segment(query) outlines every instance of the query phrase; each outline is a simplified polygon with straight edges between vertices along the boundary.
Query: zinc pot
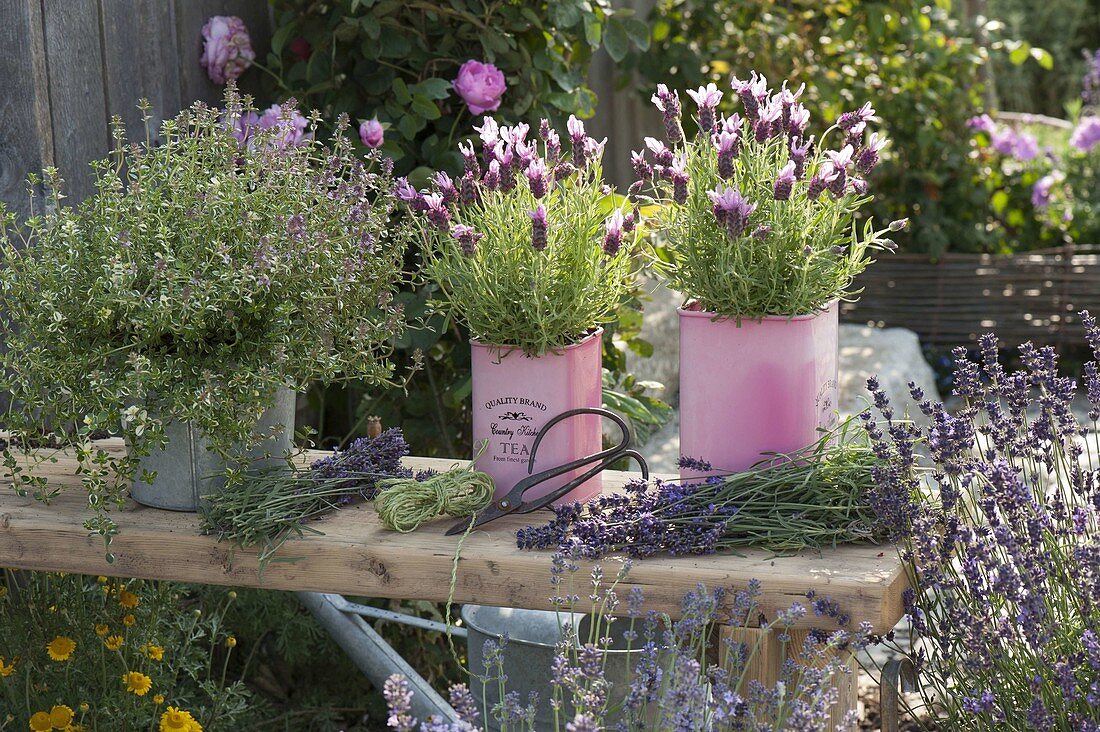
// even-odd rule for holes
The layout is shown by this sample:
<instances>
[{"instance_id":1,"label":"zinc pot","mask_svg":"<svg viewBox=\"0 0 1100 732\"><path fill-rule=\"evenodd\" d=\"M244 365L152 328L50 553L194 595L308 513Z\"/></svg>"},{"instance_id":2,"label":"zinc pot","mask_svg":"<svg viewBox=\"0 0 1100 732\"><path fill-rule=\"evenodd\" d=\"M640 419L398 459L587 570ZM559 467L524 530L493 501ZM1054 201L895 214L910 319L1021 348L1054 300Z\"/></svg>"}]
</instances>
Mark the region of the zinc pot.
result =
<instances>
[{"instance_id":1,"label":"zinc pot","mask_svg":"<svg viewBox=\"0 0 1100 732\"><path fill-rule=\"evenodd\" d=\"M489 714L483 715L488 732L495 732L501 728L490 712L500 698L499 686L494 679L498 671L494 666L487 671L484 665L484 643L491 640L499 643L503 636L508 636L502 652L503 673L507 676L504 693L518 692L522 704L527 704L531 691L538 694L534 730L551 730L555 729L552 702L551 668L560 642L566 635L565 623L570 623L569 637L573 643L587 642L593 616L578 613L543 611L471 605L463 605L461 616L468 630L467 651L470 675L470 688L474 698L480 703L483 692ZM629 629L628 621L622 619L608 626L601 626L601 632L611 634L604 654L603 675L610 684L608 709L612 711L605 721L607 729L613 729L620 717L616 712L629 690L629 685L639 657L641 641L628 642L624 636ZM571 720L575 712L566 692L563 711L559 715L560 720ZM482 677L490 677L487 684Z\"/></svg>"},{"instance_id":2,"label":"zinc pot","mask_svg":"<svg viewBox=\"0 0 1100 732\"><path fill-rule=\"evenodd\" d=\"M163 449L153 449L149 455L141 457L129 495L137 502L150 507L181 511L198 511L202 502L202 497L216 493L224 486L226 462L209 448L209 443L198 428L186 422L170 421L165 428L167 443ZM243 459L255 470L283 465L292 448L295 415L296 393L284 387L276 391L274 405L264 412L256 428L256 433L266 433L279 424L283 429L246 452ZM141 479L146 472L155 473L155 479L150 483Z\"/></svg>"},{"instance_id":3,"label":"zinc pot","mask_svg":"<svg viewBox=\"0 0 1100 732\"><path fill-rule=\"evenodd\" d=\"M819 313L793 317L767 317L757 320L716 319L715 313L680 308L680 455L709 462L713 468L709 475L745 470L766 457L765 453L794 451L818 441L820 429L835 426L837 419L838 306L835 300ZM709 473L685 469L680 472L683 479L697 478Z\"/></svg>"},{"instance_id":4,"label":"zinc pot","mask_svg":"<svg viewBox=\"0 0 1100 732\"><path fill-rule=\"evenodd\" d=\"M477 468L493 476L498 499L527 475L532 446L539 431L548 420L565 411L583 407L600 407L602 402L602 329L598 329L579 343L538 356L528 356L519 348L493 345L472 341L473 442L476 454L483 440L487 440L486 450L477 461ZM540 443L532 471L539 472L600 451L603 447L599 416L586 414L569 418L553 426ZM584 473L583 468L538 485L526 494L528 499L542 496ZM598 474L558 502L587 500L600 491L603 482Z\"/></svg>"}]
</instances>

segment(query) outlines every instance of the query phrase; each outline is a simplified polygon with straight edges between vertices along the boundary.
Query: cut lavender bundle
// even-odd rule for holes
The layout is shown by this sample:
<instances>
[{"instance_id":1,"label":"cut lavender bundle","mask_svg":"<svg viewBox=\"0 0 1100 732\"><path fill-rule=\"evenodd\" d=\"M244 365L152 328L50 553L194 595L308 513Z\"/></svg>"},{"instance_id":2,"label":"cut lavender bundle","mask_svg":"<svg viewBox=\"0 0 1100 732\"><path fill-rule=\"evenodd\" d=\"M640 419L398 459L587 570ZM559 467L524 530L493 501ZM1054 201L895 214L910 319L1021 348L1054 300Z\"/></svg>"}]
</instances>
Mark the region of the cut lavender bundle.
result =
<instances>
[{"instance_id":1,"label":"cut lavender bundle","mask_svg":"<svg viewBox=\"0 0 1100 732\"><path fill-rule=\"evenodd\" d=\"M867 494L873 488L872 471L880 463L865 436L850 428L854 421L848 420L804 450L774 457L745 472L707 478L701 482L631 481L622 494L602 495L585 504L575 503L555 508L556 517L543 526L523 528L517 532L517 545L523 549L559 549L595 559L618 551L638 558L659 554L706 554L738 548L758 547L781 552L880 538Z\"/></svg>"}]
</instances>

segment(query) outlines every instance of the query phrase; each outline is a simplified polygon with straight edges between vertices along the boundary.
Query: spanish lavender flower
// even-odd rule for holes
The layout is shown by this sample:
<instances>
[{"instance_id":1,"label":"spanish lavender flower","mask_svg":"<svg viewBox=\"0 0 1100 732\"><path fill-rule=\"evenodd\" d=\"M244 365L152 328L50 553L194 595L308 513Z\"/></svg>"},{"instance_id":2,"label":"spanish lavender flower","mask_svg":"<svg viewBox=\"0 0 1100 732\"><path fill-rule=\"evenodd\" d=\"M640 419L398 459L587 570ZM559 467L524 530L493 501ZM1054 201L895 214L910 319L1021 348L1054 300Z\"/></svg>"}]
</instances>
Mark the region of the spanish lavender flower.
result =
<instances>
[{"instance_id":1,"label":"spanish lavender flower","mask_svg":"<svg viewBox=\"0 0 1100 732\"><path fill-rule=\"evenodd\" d=\"M473 129L479 132L482 143L482 150L486 165L495 158L493 156L496 144L499 139L499 133L500 129L495 120L486 114L480 127L474 125Z\"/></svg>"},{"instance_id":2,"label":"spanish lavender flower","mask_svg":"<svg viewBox=\"0 0 1100 732\"><path fill-rule=\"evenodd\" d=\"M646 159L645 151L632 151L631 156L631 162L633 171L637 182L643 182L652 179L654 172L652 166Z\"/></svg>"},{"instance_id":3,"label":"spanish lavender flower","mask_svg":"<svg viewBox=\"0 0 1100 732\"><path fill-rule=\"evenodd\" d=\"M888 141L885 137L881 137L877 132L871 134L865 146L861 147L855 157L855 165L858 170L865 175L869 175L872 171L879 161L879 154L886 145Z\"/></svg>"},{"instance_id":4,"label":"spanish lavender flower","mask_svg":"<svg viewBox=\"0 0 1100 732\"><path fill-rule=\"evenodd\" d=\"M832 166L833 171L838 174L828 182L829 190L837 197L843 196L847 180L847 169L852 165L854 149L849 145L847 145L840 151L826 151L825 154Z\"/></svg>"},{"instance_id":5,"label":"spanish lavender flower","mask_svg":"<svg viewBox=\"0 0 1100 732\"><path fill-rule=\"evenodd\" d=\"M449 229L450 221L451 217L450 212L445 203L443 195L439 193L425 194L423 198L426 208L426 214L429 221L439 229L445 231Z\"/></svg>"},{"instance_id":6,"label":"spanish lavender flower","mask_svg":"<svg viewBox=\"0 0 1100 732\"><path fill-rule=\"evenodd\" d=\"M602 157L607 141L606 137L602 140L598 141L590 137L585 139L584 143L586 164L592 161L599 161Z\"/></svg>"},{"instance_id":7,"label":"spanish lavender flower","mask_svg":"<svg viewBox=\"0 0 1100 732\"><path fill-rule=\"evenodd\" d=\"M873 118L875 111L869 102L865 102L860 108L854 111L844 113L838 119L836 124L842 130L846 132L849 136L860 135L866 127L867 122Z\"/></svg>"},{"instance_id":8,"label":"spanish lavender flower","mask_svg":"<svg viewBox=\"0 0 1100 732\"><path fill-rule=\"evenodd\" d=\"M850 177L848 183L848 188L854 193L858 195L865 195L869 190L869 184L866 179L855 177Z\"/></svg>"},{"instance_id":9,"label":"spanish lavender flower","mask_svg":"<svg viewBox=\"0 0 1100 732\"><path fill-rule=\"evenodd\" d=\"M531 193L538 201L545 197L548 191L549 179L549 173L543 160L539 159L534 159L528 166L526 170L526 176L529 182Z\"/></svg>"},{"instance_id":10,"label":"spanish lavender flower","mask_svg":"<svg viewBox=\"0 0 1100 732\"><path fill-rule=\"evenodd\" d=\"M656 92L650 99L661 112L662 110L667 142L676 144L684 140L680 124L681 107L678 92L670 91L665 84L659 84Z\"/></svg>"},{"instance_id":11,"label":"spanish lavender flower","mask_svg":"<svg viewBox=\"0 0 1100 732\"><path fill-rule=\"evenodd\" d=\"M466 205L472 204L478 200L480 196L477 178L471 172L467 172L461 177L459 188L459 198L460 202Z\"/></svg>"},{"instance_id":12,"label":"spanish lavender flower","mask_svg":"<svg viewBox=\"0 0 1100 732\"><path fill-rule=\"evenodd\" d=\"M572 145L572 162L575 168L580 169L584 168L586 163L586 150L584 142L587 136L585 130L584 123L574 115L571 114L567 122L567 127Z\"/></svg>"},{"instance_id":13,"label":"spanish lavender flower","mask_svg":"<svg viewBox=\"0 0 1100 732\"><path fill-rule=\"evenodd\" d=\"M475 179L481 178L481 172L477 156L472 142L459 142L459 149L464 161L464 172Z\"/></svg>"},{"instance_id":14,"label":"spanish lavender flower","mask_svg":"<svg viewBox=\"0 0 1100 732\"><path fill-rule=\"evenodd\" d=\"M782 125L781 121L783 108L777 99L771 98L759 110L757 119L753 124L754 136L757 142L763 143L770 137L782 132Z\"/></svg>"},{"instance_id":15,"label":"spanish lavender flower","mask_svg":"<svg viewBox=\"0 0 1100 732\"><path fill-rule=\"evenodd\" d=\"M626 233L631 233L635 230L637 225L640 220L640 211L636 205L631 211L624 215L623 224L623 231Z\"/></svg>"},{"instance_id":16,"label":"spanish lavender flower","mask_svg":"<svg viewBox=\"0 0 1100 732\"><path fill-rule=\"evenodd\" d=\"M733 178L735 170L734 161L740 150L740 129L735 132L728 132L724 130L716 134L713 140L718 152L717 168L719 176L725 180L729 180Z\"/></svg>"},{"instance_id":17,"label":"spanish lavender flower","mask_svg":"<svg viewBox=\"0 0 1100 732\"><path fill-rule=\"evenodd\" d=\"M831 163L825 162L820 169L812 178L807 188L807 197L814 201L839 177L840 173L832 167Z\"/></svg>"},{"instance_id":18,"label":"spanish lavender flower","mask_svg":"<svg viewBox=\"0 0 1100 732\"><path fill-rule=\"evenodd\" d=\"M739 238L747 226L749 216L756 210L756 205L750 203L745 199L735 185L721 190L708 191L707 194L713 205L713 212L720 226L724 228L728 236L732 239Z\"/></svg>"},{"instance_id":19,"label":"spanish lavender flower","mask_svg":"<svg viewBox=\"0 0 1100 732\"><path fill-rule=\"evenodd\" d=\"M700 134L708 135L713 131L715 124L715 110L722 99L723 94L713 82L694 91L688 90L687 94L694 100L698 107L698 123Z\"/></svg>"},{"instance_id":20,"label":"spanish lavender flower","mask_svg":"<svg viewBox=\"0 0 1100 732\"><path fill-rule=\"evenodd\" d=\"M798 103L791 108L789 114L789 119L786 125L786 133L791 139L800 138L804 135L810 120L810 113L802 104Z\"/></svg>"},{"instance_id":21,"label":"spanish lavender flower","mask_svg":"<svg viewBox=\"0 0 1100 732\"><path fill-rule=\"evenodd\" d=\"M771 233L773 228L769 225L763 224L756 227L751 234L751 237L757 240L764 241Z\"/></svg>"},{"instance_id":22,"label":"spanish lavender flower","mask_svg":"<svg viewBox=\"0 0 1100 732\"><path fill-rule=\"evenodd\" d=\"M459 200L459 193L449 175L444 171L439 171L433 175L432 179L436 186L439 193L442 197L444 205L449 206Z\"/></svg>"},{"instance_id":23,"label":"spanish lavender flower","mask_svg":"<svg viewBox=\"0 0 1100 732\"><path fill-rule=\"evenodd\" d=\"M906 230L909 225L909 218L902 218L891 221L888 226L888 230L892 232L898 232Z\"/></svg>"},{"instance_id":24,"label":"spanish lavender flower","mask_svg":"<svg viewBox=\"0 0 1100 732\"><path fill-rule=\"evenodd\" d=\"M555 181L559 181L563 180L576 172L577 169L571 164L565 161L559 161L554 168L554 177Z\"/></svg>"},{"instance_id":25,"label":"spanish lavender flower","mask_svg":"<svg viewBox=\"0 0 1100 732\"><path fill-rule=\"evenodd\" d=\"M497 190L501 184L501 167L499 162L494 159L489 162L487 170L482 181L483 185L489 190Z\"/></svg>"},{"instance_id":26,"label":"spanish lavender flower","mask_svg":"<svg viewBox=\"0 0 1100 732\"><path fill-rule=\"evenodd\" d=\"M515 147L525 142L527 134L531 127L526 123L520 123L511 127L505 126L500 128L500 137Z\"/></svg>"},{"instance_id":27,"label":"spanish lavender flower","mask_svg":"<svg viewBox=\"0 0 1100 732\"><path fill-rule=\"evenodd\" d=\"M551 129L548 133L545 141L546 147L546 154L548 159L554 162L560 160L561 154L561 144L559 136L555 130Z\"/></svg>"},{"instance_id":28,"label":"spanish lavender flower","mask_svg":"<svg viewBox=\"0 0 1100 732\"><path fill-rule=\"evenodd\" d=\"M533 211L528 212L532 222L532 236L531 240L532 248L539 252L546 248L548 241L548 223L546 207L542 204L538 204L540 205Z\"/></svg>"},{"instance_id":29,"label":"spanish lavender flower","mask_svg":"<svg viewBox=\"0 0 1100 732\"><path fill-rule=\"evenodd\" d=\"M624 218L621 210L615 209L607 219L605 223L605 234L602 245L604 253L611 257L617 254L620 248L624 231Z\"/></svg>"},{"instance_id":30,"label":"spanish lavender flower","mask_svg":"<svg viewBox=\"0 0 1100 732\"><path fill-rule=\"evenodd\" d=\"M805 90L805 83L801 84L798 90L793 92L787 87L788 82L785 80L782 84L780 91L775 95L775 99L779 104L782 110L781 121L781 129L785 131L789 130L792 116L795 110L796 106L800 106L797 101Z\"/></svg>"},{"instance_id":31,"label":"spanish lavender flower","mask_svg":"<svg viewBox=\"0 0 1100 732\"><path fill-rule=\"evenodd\" d=\"M657 164L666 167L671 166L675 157L673 151L663 142L651 137L645 137L644 141L647 147L653 155Z\"/></svg>"},{"instance_id":32,"label":"spanish lavender flower","mask_svg":"<svg viewBox=\"0 0 1100 732\"><path fill-rule=\"evenodd\" d=\"M790 160L794 162L795 166L794 172L796 179L800 180L804 177L806 160L813 146L813 136L807 140L803 140L800 138L792 138L790 142Z\"/></svg>"},{"instance_id":33,"label":"spanish lavender flower","mask_svg":"<svg viewBox=\"0 0 1100 732\"><path fill-rule=\"evenodd\" d=\"M485 235L476 231L473 227L461 224L457 224L452 227L452 234L459 243L462 251L465 256L474 256L478 243Z\"/></svg>"},{"instance_id":34,"label":"spanish lavender flower","mask_svg":"<svg viewBox=\"0 0 1100 732\"><path fill-rule=\"evenodd\" d=\"M779 200L786 201L790 198L795 180L795 163L789 160L780 171L774 184L773 193L775 200Z\"/></svg>"},{"instance_id":35,"label":"spanish lavender flower","mask_svg":"<svg viewBox=\"0 0 1100 732\"><path fill-rule=\"evenodd\" d=\"M681 155L676 158L668 169L668 173L673 183L673 200L678 204L682 205L687 202L688 192L689 175L687 171L687 164L686 155Z\"/></svg>"},{"instance_id":36,"label":"spanish lavender flower","mask_svg":"<svg viewBox=\"0 0 1100 732\"><path fill-rule=\"evenodd\" d=\"M411 208L418 211L427 209L422 194L411 185L406 177L400 177L395 182L394 195L400 200L407 204Z\"/></svg>"},{"instance_id":37,"label":"spanish lavender flower","mask_svg":"<svg viewBox=\"0 0 1100 732\"><path fill-rule=\"evenodd\" d=\"M731 87L738 94L750 123L756 123L760 108L768 96L768 83L766 77L758 75L756 71L752 71L749 80L740 80L735 77L731 78Z\"/></svg>"}]
</instances>

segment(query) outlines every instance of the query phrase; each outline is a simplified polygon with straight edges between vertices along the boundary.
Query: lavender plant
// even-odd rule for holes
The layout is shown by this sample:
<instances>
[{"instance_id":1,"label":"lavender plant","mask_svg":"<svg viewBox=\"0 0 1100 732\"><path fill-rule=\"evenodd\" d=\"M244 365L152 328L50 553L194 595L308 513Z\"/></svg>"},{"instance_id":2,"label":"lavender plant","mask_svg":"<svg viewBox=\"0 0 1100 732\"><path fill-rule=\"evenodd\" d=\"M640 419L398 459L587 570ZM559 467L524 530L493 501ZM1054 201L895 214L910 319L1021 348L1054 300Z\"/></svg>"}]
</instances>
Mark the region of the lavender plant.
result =
<instances>
[{"instance_id":1,"label":"lavender plant","mask_svg":"<svg viewBox=\"0 0 1100 732\"><path fill-rule=\"evenodd\" d=\"M906 220L893 221L887 229L876 231L868 219L860 230L855 221L859 209L872 200L867 180L888 140L878 133L865 134L875 112L869 103L840 117L817 141L806 133L810 113L797 101L804 88L771 90L766 79L754 72L749 80L733 79L732 86L742 103L744 115L716 116L723 94L713 83L688 93L697 105L698 136L687 140L681 125L680 95L661 84L652 100L663 113L667 143L651 138L632 158L637 179L630 191L660 205L658 224L666 239L658 265L672 288L682 293L691 307L731 318L759 318L770 315L793 316L820 312L831 300L853 297L852 279L871 263L870 252L895 248L887 233L903 229ZM840 136L835 149L826 149L826 142L833 134Z\"/></svg>"},{"instance_id":2,"label":"lavender plant","mask_svg":"<svg viewBox=\"0 0 1100 732\"><path fill-rule=\"evenodd\" d=\"M990 333L980 338L980 361L968 360L965 347L956 349L955 394L964 404L953 412L911 387L930 426L921 430L895 413L873 377L868 383L883 424L868 411L863 418L877 454L886 462L874 470L876 486L871 498L880 517L898 540L912 586L903 599L915 639L911 656L921 676L923 704L950 729L1045 730L1097 730L1100 699L1100 477L1096 462L1100 451L1100 328L1088 312L1081 313L1093 359L1084 364L1083 384L1090 406L1090 430L1081 426L1071 408L1079 382L1058 372L1058 357L1051 347L1020 346L1021 368L1010 372L998 360L997 338ZM917 445L926 446L929 456L923 459Z\"/></svg>"},{"instance_id":3,"label":"lavender plant","mask_svg":"<svg viewBox=\"0 0 1100 732\"><path fill-rule=\"evenodd\" d=\"M522 549L551 549L571 552L591 559L622 552L636 558L662 554L708 554L731 549L754 547L783 552L882 538L869 502L872 469L880 463L865 436L848 420L823 436L817 443L794 453L766 459L752 469L691 482L632 480L621 494L600 495L586 503L575 503L554 507L555 517L544 525L525 527L517 531L517 546ZM709 471L710 466L697 459L681 458L681 467Z\"/></svg>"},{"instance_id":4,"label":"lavender plant","mask_svg":"<svg viewBox=\"0 0 1100 732\"><path fill-rule=\"evenodd\" d=\"M587 632L567 621L581 606L575 579L580 567L564 554L557 554L552 568L553 602L564 614L562 640L547 676L553 723L536 729L560 732L722 730L753 732L806 732L827 730L830 711L837 701L836 680L850 671L844 659L872 642L869 626L852 627L833 601L808 593L808 602L814 615L836 619L838 629L796 632L809 611L804 603L796 602L759 626L775 634L789 659L772 688L750 678L749 669L760 645L725 638L718 647L714 642L716 624L745 628L760 618L760 584L754 581L741 591L709 590L702 586L684 596L681 618L673 622L652 612L643 614L644 599L639 588L632 589L623 608L617 587L628 576L628 564L609 582L598 566L590 574ZM392 676L383 690L390 710L388 726L399 732L481 732L482 720L493 719L503 732L534 731L538 699L523 700L516 691L509 692L501 640L486 643L482 685L496 687L498 701L478 700L464 684L450 688L450 700L460 718L454 722L432 719L420 723L411 712L412 693L402 676ZM627 678L616 683L608 678L605 655L615 636L621 636L637 658ZM855 710L849 710L840 729L855 723Z\"/></svg>"},{"instance_id":5,"label":"lavender plant","mask_svg":"<svg viewBox=\"0 0 1100 732\"><path fill-rule=\"evenodd\" d=\"M93 164L97 177L96 193L76 207L64 206L58 172L46 170L49 197L20 228L12 215L0 212L0 291L4 304L0 320L9 347L0 359L0 387L11 394L13 406L4 425L18 435L54 434L62 446L76 448L91 506L99 513L87 526L109 538L114 529L104 510L120 502L138 456L164 443L164 423L174 419L194 424L217 452L229 456L258 441L255 425L279 386L301 390L314 380L364 379L377 384L391 380L391 337L402 329L400 310L391 305L407 237L389 224L394 205L389 162L369 151L364 162L353 151L344 119L328 147L303 130L293 104L284 104L280 119L254 127L255 111L229 86L224 113L198 103L162 125L156 145L150 128L143 144L129 144L115 119L115 153ZM8 450L3 458L19 489L47 501L53 491ZM90 437L119 434L127 440L131 456L123 458L91 444Z\"/></svg>"},{"instance_id":6,"label":"lavender plant","mask_svg":"<svg viewBox=\"0 0 1100 732\"><path fill-rule=\"evenodd\" d=\"M559 134L543 119L538 132L539 140L528 140L528 124L501 127L487 115L480 128L480 154L471 141L459 145L466 165L461 180L453 181L444 171L434 174L431 191L417 191L404 179L398 179L396 193L414 213L426 246L422 250L427 275L438 283L446 298L441 307L467 324L473 337L487 343L521 348L528 354L537 355L578 342L602 323L608 322L628 292L634 272L633 260L639 212L626 210L602 179L601 160L605 142L588 137L580 119L570 116L568 150L564 150Z\"/></svg>"}]
</instances>

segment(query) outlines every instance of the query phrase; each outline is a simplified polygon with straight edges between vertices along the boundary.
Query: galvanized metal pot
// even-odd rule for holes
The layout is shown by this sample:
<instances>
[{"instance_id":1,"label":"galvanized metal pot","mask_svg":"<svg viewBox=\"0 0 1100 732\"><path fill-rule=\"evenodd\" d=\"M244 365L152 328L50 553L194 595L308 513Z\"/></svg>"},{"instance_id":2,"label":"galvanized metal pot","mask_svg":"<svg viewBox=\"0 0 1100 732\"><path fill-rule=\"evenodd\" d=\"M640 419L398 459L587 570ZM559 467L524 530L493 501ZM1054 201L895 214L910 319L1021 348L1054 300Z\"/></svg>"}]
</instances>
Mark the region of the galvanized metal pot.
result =
<instances>
[{"instance_id":1,"label":"galvanized metal pot","mask_svg":"<svg viewBox=\"0 0 1100 732\"><path fill-rule=\"evenodd\" d=\"M137 502L150 507L181 511L198 511L203 497L215 493L223 487L225 480L223 474L227 466L223 459L208 449L209 444L198 429L188 423L176 421L166 425L165 430L168 441L164 449L153 449L148 456L141 457L129 495ZM296 392L286 388L281 388L276 392L274 405L264 413L256 428L257 433L266 433L279 424L283 428L273 437L268 439L246 452L245 458L256 470L279 465L291 451L294 431ZM149 484L141 478L146 472L155 473L155 479Z\"/></svg>"},{"instance_id":2,"label":"galvanized metal pot","mask_svg":"<svg viewBox=\"0 0 1100 732\"><path fill-rule=\"evenodd\" d=\"M461 615L468 630L467 643L471 692L476 700L486 699L485 726L488 731L496 732L501 728L491 714L492 707L500 701L499 687L493 680L483 684L481 677L486 675L484 664L484 645L487 640L499 641L506 634L508 639L503 652L503 669L507 678L505 693L518 692L522 703L526 704L532 691L539 694L534 728L538 730L554 730L554 714L552 708L551 664L563 635L562 623L573 624L572 642L576 643L578 638L587 641L591 615L469 605L463 605ZM620 718L614 711L620 706L629 689L630 680L638 658L638 641L630 651L623 634L628 628L627 621L621 620L611 625L612 642L605 653L604 676L611 684L608 707L613 711L604 722L613 726ZM567 698L558 719L570 720L574 713Z\"/></svg>"}]
</instances>

